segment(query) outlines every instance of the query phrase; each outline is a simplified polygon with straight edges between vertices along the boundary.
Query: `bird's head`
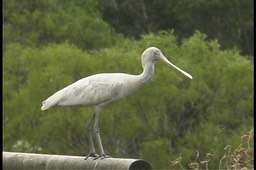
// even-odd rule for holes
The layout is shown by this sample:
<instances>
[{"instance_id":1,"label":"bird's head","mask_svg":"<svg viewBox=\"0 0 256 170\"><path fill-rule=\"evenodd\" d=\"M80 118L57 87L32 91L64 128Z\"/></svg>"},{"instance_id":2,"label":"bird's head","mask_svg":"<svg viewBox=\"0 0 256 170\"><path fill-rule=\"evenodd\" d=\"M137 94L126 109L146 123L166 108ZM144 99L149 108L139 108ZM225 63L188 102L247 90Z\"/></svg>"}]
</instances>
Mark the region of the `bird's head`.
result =
<instances>
[{"instance_id":1,"label":"bird's head","mask_svg":"<svg viewBox=\"0 0 256 170\"><path fill-rule=\"evenodd\" d=\"M144 66L148 64L153 64L155 61L160 60L161 60L167 64L173 67L185 75L189 78L192 79L192 76L190 74L179 68L173 64L168 60L167 59L158 48L154 47L150 47L146 49L143 53L141 57L141 59L143 66Z\"/></svg>"}]
</instances>

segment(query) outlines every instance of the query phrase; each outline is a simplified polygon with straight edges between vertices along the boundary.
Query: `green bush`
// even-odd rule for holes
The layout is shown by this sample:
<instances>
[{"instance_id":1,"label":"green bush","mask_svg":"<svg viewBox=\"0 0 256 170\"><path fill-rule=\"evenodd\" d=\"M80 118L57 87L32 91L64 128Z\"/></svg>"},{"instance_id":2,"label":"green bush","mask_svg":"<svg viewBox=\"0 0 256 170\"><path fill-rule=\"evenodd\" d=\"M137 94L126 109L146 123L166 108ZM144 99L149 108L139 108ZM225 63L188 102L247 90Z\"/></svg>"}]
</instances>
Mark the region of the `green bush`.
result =
<instances>
[{"instance_id":1,"label":"green bush","mask_svg":"<svg viewBox=\"0 0 256 170\"><path fill-rule=\"evenodd\" d=\"M100 118L101 136L106 153L114 157L129 157L145 159L153 164L153 168L167 168L171 166L169 161L176 158L181 153L184 162L189 162L195 158L196 149L203 155L214 150L215 156L208 165L214 168L218 167L219 161L223 155L223 148L228 144L235 146L239 145L241 135L250 129L253 123L253 65L252 61L241 55L235 50L221 50L217 41L206 41L206 35L197 32L188 39L184 40L181 45L177 45L176 38L172 33L163 31L156 34L143 35L143 39L139 41L124 39L115 46L95 51L87 52L81 50L76 46L68 43L52 44L39 48L28 47L23 45L10 43L5 47L3 63L3 121L4 125L3 132L4 151L13 151L76 155L85 155L89 152L86 127L86 123L92 115L93 109L89 108L54 108L44 112L40 110L41 102L58 90L84 77L101 72L121 72L139 75L142 71L140 60L141 53L149 46L155 46L161 49L165 56L176 65L193 75L192 81L188 78L161 62L156 63L155 74L150 83L125 99L103 110Z\"/></svg>"},{"instance_id":2,"label":"green bush","mask_svg":"<svg viewBox=\"0 0 256 170\"><path fill-rule=\"evenodd\" d=\"M101 16L98 10L98 5L97 1L91 0L68 1L66 0L28 0L24 1L10 0L4 0L4 9L3 13L4 17L4 23L3 27L4 31L4 40L5 44L12 43L20 43L24 45L39 47L46 45L49 43L62 43L65 41L75 45L79 48L90 50L98 49L111 46L116 43L120 38L108 24L102 20Z\"/></svg>"}]
</instances>

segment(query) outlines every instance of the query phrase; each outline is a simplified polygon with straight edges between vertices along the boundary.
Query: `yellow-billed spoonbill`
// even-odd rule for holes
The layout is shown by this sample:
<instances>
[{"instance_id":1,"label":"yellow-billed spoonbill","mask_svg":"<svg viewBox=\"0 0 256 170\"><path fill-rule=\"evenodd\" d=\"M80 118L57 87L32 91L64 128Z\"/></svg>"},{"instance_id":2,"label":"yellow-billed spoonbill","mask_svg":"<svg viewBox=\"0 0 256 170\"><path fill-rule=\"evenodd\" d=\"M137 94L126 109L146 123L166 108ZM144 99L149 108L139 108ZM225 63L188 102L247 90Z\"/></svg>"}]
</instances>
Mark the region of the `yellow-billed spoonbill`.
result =
<instances>
[{"instance_id":1,"label":"yellow-billed spoonbill","mask_svg":"<svg viewBox=\"0 0 256 170\"><path fill-rule=\"evenodd\" d=\"M185 75L192 80L192 76L179 68L166 59L166 58L157 47L149 47L142 53L141 59L143 70L141 74L137 75L133 75L121 73L105 73L93 75L82 79L77 81L70 85L58 91L51 96L49 98L42 102L41 110L46 110L55 106L73 106L77 105L84 106L94 106L95 111L87 127L89 134L90 153L87 155L86 159L89 157L94 157L95 160L100 157L103 158L110 157L105 154L103 147L100 135L99 122L99 118L101 110L106 106L123 98L131 94L136 90L146 84L154 74L154 63L159 59L170 65ZM96 153L93 141L93 134L95 134L96 138L100 151L99 155Z\"/></svg>"}]
</instances>

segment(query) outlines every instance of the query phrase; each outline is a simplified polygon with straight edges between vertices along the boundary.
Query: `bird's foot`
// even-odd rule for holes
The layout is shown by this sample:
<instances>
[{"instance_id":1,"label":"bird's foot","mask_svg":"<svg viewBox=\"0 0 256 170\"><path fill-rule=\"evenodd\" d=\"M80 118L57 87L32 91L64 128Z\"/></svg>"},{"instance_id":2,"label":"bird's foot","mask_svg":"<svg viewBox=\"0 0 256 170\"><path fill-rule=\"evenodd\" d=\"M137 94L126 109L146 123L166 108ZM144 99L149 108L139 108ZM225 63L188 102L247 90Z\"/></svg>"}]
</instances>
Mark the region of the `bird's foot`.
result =
<instances>
[{"instance_id":1,"label":"bird's foot","mask_svg":"<svg viewBox=\"0 0 256 170\"><path fill-rule=\"evenodd\" d=\"M99 158L103 159L106 158L111 158L111 157L105 154L101 154L99 155L92 160L95 160Z\"/></svg>"},{"instance_id":2,"label":"bird's foot","mask_svg":"<svg viewBox=\"0 0 256 170\"><path fill-rule=\"evenodd\" d=\"M88 159L90 157L98 158L100 155L95 152L91 153L89 153L84 160Z\"/></svg>"}]
</instances>

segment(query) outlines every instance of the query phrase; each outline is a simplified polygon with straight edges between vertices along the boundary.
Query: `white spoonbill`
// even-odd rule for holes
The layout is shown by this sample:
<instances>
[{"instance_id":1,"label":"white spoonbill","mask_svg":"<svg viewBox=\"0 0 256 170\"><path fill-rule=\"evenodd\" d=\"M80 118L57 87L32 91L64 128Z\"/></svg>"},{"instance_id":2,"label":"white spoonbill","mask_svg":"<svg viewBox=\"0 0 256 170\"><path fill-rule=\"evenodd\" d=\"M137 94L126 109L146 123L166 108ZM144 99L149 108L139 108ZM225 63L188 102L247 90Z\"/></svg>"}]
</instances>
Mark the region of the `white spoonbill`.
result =
<instances>
[{"instance_id":1,"label":"white spoonbill","mask_svg":"<svg viewBox=\"0 0 256 170\"><path fill-rule=\"evenodd\" d=\"M143 70L141 74L137 75L133 75L121 73L106 73L98 74L83 78L64 88L58 91L51 96L49 98L42 102L41 110L46 110L51 108L55 106L73 106L77 105L86 106L94 106L95 110L91 120L90 121L87 126L89 134L90 153L87 155L86 159L89 157L94 157L94 159L101 157L102 159L108 157L105 153L102 144L101 138L100 136L99 119L101 111L104 107L125 97L131 94L136 90L146 84L154 74L154 63L159 59L178 70L192 80L192 76L179 68L166 59L159 49L155 47L149 47L142 53L141 59ZM93 140L93 135L95 135L98 146L100 150L100 154L96 153Z\"/></svg>"}]
</instances>

